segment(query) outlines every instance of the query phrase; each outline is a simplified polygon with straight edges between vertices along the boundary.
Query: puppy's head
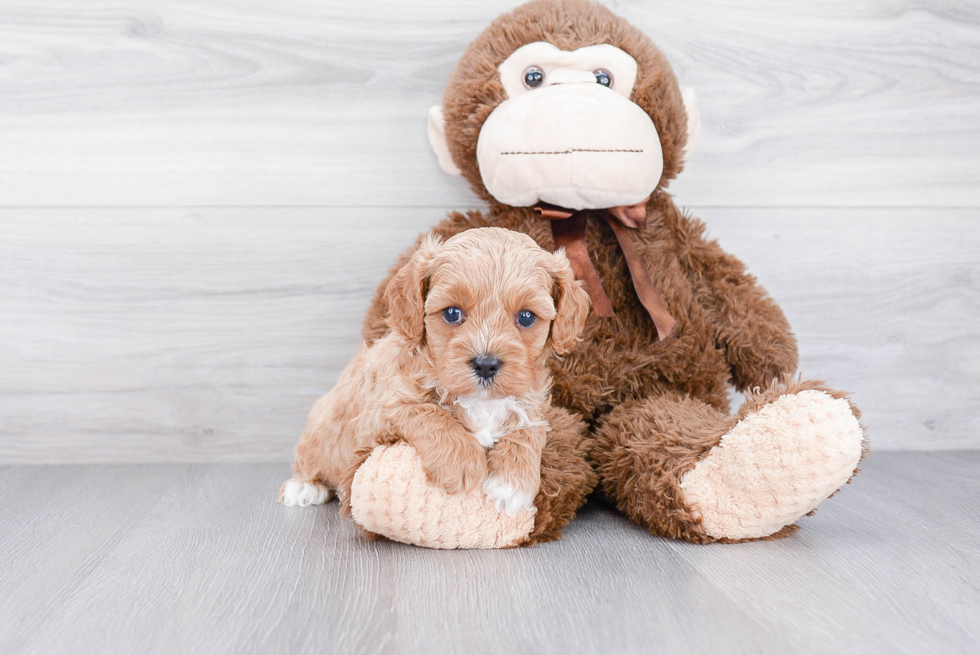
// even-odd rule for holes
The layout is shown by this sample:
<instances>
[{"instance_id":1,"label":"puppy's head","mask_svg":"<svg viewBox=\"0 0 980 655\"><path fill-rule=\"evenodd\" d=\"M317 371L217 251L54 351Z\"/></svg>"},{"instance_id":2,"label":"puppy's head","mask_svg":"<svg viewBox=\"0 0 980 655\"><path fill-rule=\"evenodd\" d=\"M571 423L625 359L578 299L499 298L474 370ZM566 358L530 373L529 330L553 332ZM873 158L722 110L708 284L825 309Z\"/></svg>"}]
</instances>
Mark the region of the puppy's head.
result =
<instances>
[{"instance_id":1,"label":"puppy's head","mask_svg":"<svg viewBox=\"0 0 980 655\"><path fill-rule=\"evenodd\" d=\"M427 237L409 263L397 272L385 291L389 304L389 327L426 354L443 389L456 397L477 393L489 398L523 394L543 381L546 375L545 362L552 352L562 354L571 350L579 339L590 305L589 297L575 278L564 252L547 253L527 235L500 228L480 228L460 233L442 244L437 237Z\"/></svg>"}]
</instances>

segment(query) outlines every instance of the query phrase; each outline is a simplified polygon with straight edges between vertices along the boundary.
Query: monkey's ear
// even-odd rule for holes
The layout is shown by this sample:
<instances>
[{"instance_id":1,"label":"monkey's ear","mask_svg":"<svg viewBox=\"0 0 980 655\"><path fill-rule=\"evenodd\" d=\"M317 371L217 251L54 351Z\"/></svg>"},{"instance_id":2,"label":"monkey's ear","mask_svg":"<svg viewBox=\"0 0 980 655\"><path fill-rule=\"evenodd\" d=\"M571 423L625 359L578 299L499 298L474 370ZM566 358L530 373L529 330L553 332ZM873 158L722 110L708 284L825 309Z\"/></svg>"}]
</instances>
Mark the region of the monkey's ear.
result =
<instances>
[{"instance_id":1,"label":"monkey's ear","mask_svg":"<svg viewBox=\"0 0 980 655\"><path fill-rule=\"evenodd\" d=\"M384 294L388 303L389 313L387 320L389 327L403 336L413 345L420 345L424 336L425 300L428 289L428 278L430 274L434 256L440 248L440 240L438 236L430 234L424 237L420 247L411 258L390 280Z\"/></svg>"},{"instance_id":2,"label":"monkey's ear","mask_svg":"<svg viewBox=\"0 0 980 655\"><path fill-rule=\"evenodd\" d=\"M685 159L690 155L698 141L701 127L701 122L695 90L689 87L682 90L682 97L687 117L687 140L683 155Z\"/></svg>"},{"instance_id":3,"label":"monkey's ear","mask_svg":"<svg viewBox=\"0 0 980 655\"><path fill-rule=\"evenodd\" d=\"M552 254L554 261L551 273L556 285L556 316L551 327L551 343L553 351L559 355L569 353L580 340L591 305L590 298L580 283L575 278L569 261L562 248Z\"/></svg>"},{"instance_id":4,"label":"monkey's ear","mask_svg":"<svg viewBox=\"0 0 980 655\"><path fill-rule=\"evenodd\" d=\"M441 107L437 105L431 107L428 113L428 138L430 145L437 156L441 168L447 173L454 175L461 175L461 171L454 163L448 148L445 133L445 123Z\"/></svg>"}]
</instances>

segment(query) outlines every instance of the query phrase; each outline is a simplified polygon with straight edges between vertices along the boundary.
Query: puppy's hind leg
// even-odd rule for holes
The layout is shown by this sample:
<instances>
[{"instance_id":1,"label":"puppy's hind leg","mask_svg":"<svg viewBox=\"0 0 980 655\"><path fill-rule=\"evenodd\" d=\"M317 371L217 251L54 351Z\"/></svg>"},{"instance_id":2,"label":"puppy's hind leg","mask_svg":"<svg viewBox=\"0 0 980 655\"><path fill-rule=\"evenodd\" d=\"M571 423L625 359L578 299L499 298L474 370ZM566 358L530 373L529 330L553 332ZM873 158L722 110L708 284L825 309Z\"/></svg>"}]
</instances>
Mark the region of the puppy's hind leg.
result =
<instances>
[{"instance_id":1,"label":"puppy's hind leg","mask_svg":"<svg viewBox=\"0 0 980 655\"><path fill-rule=\"evenodd\" d=\"M335 495L324 473L324 443L321 430L312 420L296 448L296 455L293 465L293 476L282 485L279 496L279 502L287 506L307 506L328 503Z\"/></svg>"},{"instance_id":2,"label":"puppy's hind leg","mask_svg":"<svg viewBox=\"0 0 980 655\"><path fill-rule=\"evenodd\" d=\"M313 480L302 480L293 478L282 484L278 501L287 506L306 506L323 504L332 500L334 492L321 481Z\"/></svg>"},{"instance_id":3,"label":"puppy's hind leg","mask_svg":"<svg viewBox=\"0 0 980 655\"><path fill-rule=\"evenodd\" d=\"M333 497L334 493L312 462L310 450L311 443L304 438L296 448L296 459L293 465L294 475L281 486L279 497L279 502L287 506L302 506L319 505L329 502Z\"/></svg>"}]
</instances>

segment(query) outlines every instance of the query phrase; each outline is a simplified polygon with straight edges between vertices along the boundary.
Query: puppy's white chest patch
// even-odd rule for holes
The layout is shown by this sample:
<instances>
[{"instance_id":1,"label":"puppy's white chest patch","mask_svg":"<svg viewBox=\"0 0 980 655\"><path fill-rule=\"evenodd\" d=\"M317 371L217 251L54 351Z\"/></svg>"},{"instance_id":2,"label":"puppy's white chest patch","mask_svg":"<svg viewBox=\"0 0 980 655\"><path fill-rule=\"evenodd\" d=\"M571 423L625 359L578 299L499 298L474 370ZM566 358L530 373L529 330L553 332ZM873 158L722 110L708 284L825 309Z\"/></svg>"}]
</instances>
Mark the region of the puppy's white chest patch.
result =
<instances>
[{"instance_id":1,"label":"puppy's white chest patch","mask_svg":"<svg viewBox=\"0 0 980 655\"><path fill-rule=\"evenodd\" d=\"M479 443L485 447L490 448L504 436L517 429L531 427L532 423L522 403L512 396L496 399L486 399L473 396L464 396L456 399L456 404L462 408L465 414L464 421Z\"/></svg>"}]
</instances>

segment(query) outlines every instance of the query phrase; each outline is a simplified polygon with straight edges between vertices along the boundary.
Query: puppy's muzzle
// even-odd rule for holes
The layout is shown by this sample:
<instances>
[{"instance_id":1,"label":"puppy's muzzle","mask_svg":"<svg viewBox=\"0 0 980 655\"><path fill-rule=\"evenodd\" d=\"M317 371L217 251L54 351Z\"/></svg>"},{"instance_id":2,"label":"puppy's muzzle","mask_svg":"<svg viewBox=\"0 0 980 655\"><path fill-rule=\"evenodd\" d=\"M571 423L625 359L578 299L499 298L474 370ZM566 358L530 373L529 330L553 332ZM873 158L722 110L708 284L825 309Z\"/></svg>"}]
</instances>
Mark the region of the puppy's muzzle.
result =
<instances>
[{"instance_id":1,"label":"puppy's muzzle","mask_svg":"<svg viewBox=\"0 0 980 655\"><path fill-rule=\"evenodd\" d=\"M499 371L503 363L499 357L491 355L482 355L474 358L470 361L470 366L482 382L490 382Z\"/></svg>"}]
</instances>

